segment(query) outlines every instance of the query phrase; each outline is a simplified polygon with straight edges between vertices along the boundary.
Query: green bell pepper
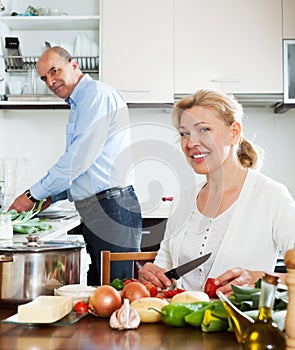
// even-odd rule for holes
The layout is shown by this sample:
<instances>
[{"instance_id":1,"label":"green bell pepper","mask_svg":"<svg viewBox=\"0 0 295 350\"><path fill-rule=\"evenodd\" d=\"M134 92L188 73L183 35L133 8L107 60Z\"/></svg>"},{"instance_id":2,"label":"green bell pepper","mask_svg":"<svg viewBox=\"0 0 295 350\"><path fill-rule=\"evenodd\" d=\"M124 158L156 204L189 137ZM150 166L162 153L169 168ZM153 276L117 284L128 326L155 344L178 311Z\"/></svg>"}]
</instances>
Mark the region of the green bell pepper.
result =
<instances>
[{"instance_id":1,"label":"green bell pepper","mask_svg":"<svg viewBox=\"0 0 295 350\"><path fill-rule=\"evenodd\" d=\"M179 327L180 327L188 325L185 320L185 316L191 313L200 309L206 305L204 304L210 304L207 302L198 302L196 303L176 303L167 305L162 308L161 312L162 318L162 322L168 325Z\"/></svg>"},{"instance_id":2,"label":"green bell pepper","mask_svg":"<svg viewBox=\"0 0 295 350\"><path fill-rule=\"evenodd\" d=\"M121 290L123 289L125 285L123 281L122 282L119 278L115 278L110 284L110 286L111 286L117 290Z\"/></svg>"},{"instance_id":3,"label":"green bell pepper","mask_svg":"<svg viewBox=\"0 0 295 350\"><path fill-rule=\"evenodd\" d=\"M224 319L223 319L213 316L212 311L212 310L207 309L206 311L205 309L204 317L201 326L202 331L205 332L213 332L226 331L228 328L228 321Z\"/></svg>"}]
</instances>

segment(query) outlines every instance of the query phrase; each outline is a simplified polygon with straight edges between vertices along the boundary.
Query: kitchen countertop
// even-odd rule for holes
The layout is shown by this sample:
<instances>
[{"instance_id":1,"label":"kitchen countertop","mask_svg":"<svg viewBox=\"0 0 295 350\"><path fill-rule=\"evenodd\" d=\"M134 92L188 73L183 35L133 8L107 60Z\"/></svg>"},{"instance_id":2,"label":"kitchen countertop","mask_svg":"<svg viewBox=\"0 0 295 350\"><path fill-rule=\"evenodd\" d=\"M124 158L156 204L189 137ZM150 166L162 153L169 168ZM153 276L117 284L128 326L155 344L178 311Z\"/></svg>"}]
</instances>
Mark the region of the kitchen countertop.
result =
<instances>
[{"instance_id":1,"label":"kitchen countertop","mask_svg":"<svg viewBox=\"0 0 295 350\"><path fill-rule=\"evenodd\" d=\"M78 226L81 222L80 217L77 212L77 215L69 219L48 220L52 227L50 230L39 231L38 233L40 240L44 240L49 241L47 240L64 239L69 231L73 229ZM13 244L22 244L23 242L27 242L27 234L22 234L14 233L13 238ZM11 240L5 240L1 239L0 242L0 246L7 246L7 244L11 244Z\"/></svg>"},{"instance_id":2,"label":"kitchen countertop","mask_svg":"<svg viewBox=\"0 0 295 350\"><path fill-rule=\"evenodd\" d=\"M48 325L38 326L33 326L17 325L0 323L0 350L27 350L31 349L46 350L138 350L168 350L172 349L191 350L215 350L219 349L236 350L241 350L242 348L236 341L233 333L224 332L208 333L204 333L193 327L173 327L165 325L161 323L147 324L142 324L135 330L119 331L111 329L108 323L108 319L101 319L91 315L88 315L76 323L71 325L53 326ZM0 320L16 313L16 310L10 309L0 309Z\"/></svg>"}]
</instances>

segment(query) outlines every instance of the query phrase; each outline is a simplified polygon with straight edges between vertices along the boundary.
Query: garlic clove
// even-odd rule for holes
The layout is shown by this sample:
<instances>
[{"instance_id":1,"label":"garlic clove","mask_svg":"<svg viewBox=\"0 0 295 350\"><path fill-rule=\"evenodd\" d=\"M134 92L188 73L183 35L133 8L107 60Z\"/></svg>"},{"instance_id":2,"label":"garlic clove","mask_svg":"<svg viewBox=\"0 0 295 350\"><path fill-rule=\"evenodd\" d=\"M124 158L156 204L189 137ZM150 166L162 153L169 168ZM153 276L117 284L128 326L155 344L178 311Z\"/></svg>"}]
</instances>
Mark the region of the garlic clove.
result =
<instances>
[{"instance_id":1,"label":"garlic clove","mask_svg":"<svg viewBox=\"0 0 295 350\"><path fill-rule=\"evenodd\" d=\"M122 306L117 310L112 313L109 323L111 327L112 328L120 330L129 329L134 329L138 327L140 323L140 317L138 313L134 308L130 306L130 303L128 299L124 299Z\"/></svg>"}]
</instances>

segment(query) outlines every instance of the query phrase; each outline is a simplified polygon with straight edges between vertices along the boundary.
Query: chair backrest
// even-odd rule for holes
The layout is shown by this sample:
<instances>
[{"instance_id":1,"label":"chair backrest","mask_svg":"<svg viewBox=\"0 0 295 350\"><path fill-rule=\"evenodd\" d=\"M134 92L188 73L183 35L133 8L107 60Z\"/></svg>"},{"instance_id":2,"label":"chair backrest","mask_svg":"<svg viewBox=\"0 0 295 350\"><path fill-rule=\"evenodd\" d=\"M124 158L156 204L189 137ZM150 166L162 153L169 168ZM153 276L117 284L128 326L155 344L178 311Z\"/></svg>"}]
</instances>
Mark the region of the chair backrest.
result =
<instances>
[{"instance_id":1,"label":"chair backrest","mask_svg":"<svg viewBox=\"0 0 295 350\"><path fill-rule=\"evenodd\" d=\"M101 251L101 284L110 284L111 261L133 261L135 262L140 261L153 261L157 255L157 251L143 252L119 252Z\"/></svg>"}]
</instances>

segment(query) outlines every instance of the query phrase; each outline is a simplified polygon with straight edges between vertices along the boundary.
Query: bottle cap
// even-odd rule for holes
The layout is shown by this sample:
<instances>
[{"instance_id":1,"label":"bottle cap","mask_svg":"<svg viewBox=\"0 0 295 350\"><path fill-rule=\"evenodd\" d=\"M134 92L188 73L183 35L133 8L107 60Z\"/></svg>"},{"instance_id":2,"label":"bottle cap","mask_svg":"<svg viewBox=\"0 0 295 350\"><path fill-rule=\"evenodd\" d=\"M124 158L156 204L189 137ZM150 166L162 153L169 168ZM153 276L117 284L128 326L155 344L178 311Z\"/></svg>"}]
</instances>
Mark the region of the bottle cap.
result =
<instances>
[{"instance_id":1,"label":"bottle cap","mask_svg":"<svg viewBox=\"0 0 295 350\"><path fill-rule=\"evenodd\" d=\"M279 276L274 274L265 273L265 275L263 277L263 281L265 281L267 283L275 285L279 285L278 284L280 281Z\"/></svg>"}]
</instances>

